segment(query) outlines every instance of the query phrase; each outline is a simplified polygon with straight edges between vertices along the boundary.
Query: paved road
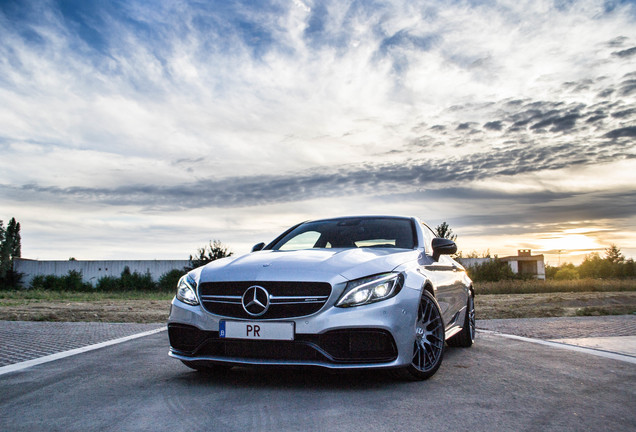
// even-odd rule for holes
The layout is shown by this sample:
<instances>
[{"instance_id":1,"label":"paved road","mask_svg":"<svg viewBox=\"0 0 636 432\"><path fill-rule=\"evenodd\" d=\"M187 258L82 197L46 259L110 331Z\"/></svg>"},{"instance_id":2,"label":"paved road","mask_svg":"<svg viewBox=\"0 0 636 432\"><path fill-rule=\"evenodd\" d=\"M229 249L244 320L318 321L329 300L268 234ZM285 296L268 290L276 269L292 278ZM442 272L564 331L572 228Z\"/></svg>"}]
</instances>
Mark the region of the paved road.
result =
<instances>
[{"instance_id":1,"label":"paved road","mask_svg":"<svg viewBox=\"0 0 636 432\"><path fill-rule=\"evenodd\" d=\"M425 431L562 430L566 431L595 430L636 431L636 368L633 364L504 338L490 334L481 335L476 346L470 349L449 349L441 368L431 380L417 383L397 382L379 373L330 374L321 370L235 369L222 376L201 375L167 357L167 333L157 334L0 376L0 431L60 430L65 431L108 430L119 431L338 431Z\"/></svg>"},{"instance_id":2,"label":"paved road","mask_svg":"<svg viewBox=\"0 0 636 432\"><path fill-rule=\"evenodd\" d=\"M165 328L165 323L146 324L124 323L80 322L40 322L18 321L0 321L0 367L43 357L49 355L109 341L160 328Z\"/></svg>"}]
</instances>

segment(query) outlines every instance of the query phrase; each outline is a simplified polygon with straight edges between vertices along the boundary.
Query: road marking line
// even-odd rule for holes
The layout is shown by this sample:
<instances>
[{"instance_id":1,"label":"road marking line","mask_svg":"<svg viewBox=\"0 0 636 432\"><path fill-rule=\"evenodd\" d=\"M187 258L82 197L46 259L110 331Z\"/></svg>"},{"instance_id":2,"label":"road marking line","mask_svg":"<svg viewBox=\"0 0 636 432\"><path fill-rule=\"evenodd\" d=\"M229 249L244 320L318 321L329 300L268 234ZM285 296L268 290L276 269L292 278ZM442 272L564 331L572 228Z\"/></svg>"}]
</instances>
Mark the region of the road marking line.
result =
<instances>
[{"instance_id":1,"label":"road marking line","mask_svg":"<svg viewBox=\"0 0 636 432\"><path fill-rule=\"evenodd\" d=\"M64 358L120 343L158 333L167 330L167 327L162 327L160 328L112 340L70 350L57 353L34 359L1 367L0 368L0 375L25 369L34 366Z\"/></svg>"},{"instance_id":2,"label":"road marking line","mask_svg":"<svg viewBox=\"0 0 636 432\"><path fill-rule=\"evenodd\" d=\"M537 339L502 333L494 331L477 329L477 331L481 333L489 334L506 338L538 344L557 348L580 352L597 356L626 362L636 364L636 357L590 348L567 344Z\"/></svg>"}]
</instances>

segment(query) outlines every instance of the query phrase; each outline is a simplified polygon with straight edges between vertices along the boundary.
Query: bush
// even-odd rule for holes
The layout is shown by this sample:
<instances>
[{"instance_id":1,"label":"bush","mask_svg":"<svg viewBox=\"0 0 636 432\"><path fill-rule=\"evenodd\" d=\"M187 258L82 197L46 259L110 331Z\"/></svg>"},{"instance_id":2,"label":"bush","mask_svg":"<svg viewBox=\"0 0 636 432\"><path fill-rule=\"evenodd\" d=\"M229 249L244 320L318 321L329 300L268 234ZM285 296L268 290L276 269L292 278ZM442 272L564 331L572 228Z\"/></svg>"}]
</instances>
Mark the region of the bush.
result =
<instances>
[{"instance_id":1,"label":"bush","mask_svg":"<svg viewBox=\"0 0 636 432\"><path fill-rule=\"evenodd\" d=\"M125 267L121 274L120 282L120 286L122 290L127 291L132 290L136 290L147 291L152 290L157 286L152 279L151 273L147 272L143 275L137 272L131 273L129 268Z\"/></svg>"},{"instance_id":2,"label":"bush","mask_svg":"<svg viewBox=\"0 0 636 432\"><path fill-rule=\"evenodd\" d=\"M177 284L179 280L184 274L184 270L175 269L163 274L159 279L157 284L159 289L163 291L171 291L176 289Z\"/></svg>"},{"instance_id":3,"label":"bush","mask_svg":"<svg viewBox=\"0 0 636 432\"><path fill-rule=\"evenodd\" d=\"M520 279L519 275L515 274L510 267L507 262L502 261L495 257L494 259L472 267L467 268L468 276L475 282L480 282L485 281L490 282L494 282L502 280Z\"/></svg>"},{"instance_id":4,"label":"bush","mask_svg":"<svg viewBox=\"0 0 636 432\"><path fill-rule=\"evenodd\" d=\"M94 288L90 283L82 281L82 273L77 271L71 270L65 276L45 275L38 275L33 278L30 285L32 289L52 291L87 291L110 292L135 291L171 291L175 289L179 279L185 271L177 269L167 272L160 277L158 282L154 282L149 271L143 274L136 272L131 272L129 268L125 267L120 277L106 276L100 277Z\"/></svg>"},{"instance_id":5,"label":"bush","mask_svg":"<svg viewBox=\"0 0 636 432\"><path fill-rule=\"evenodd\" d=\"M83 291L92 290L93 288L91 284L83 281L82 273L74 270L70 270L65 276L62 276L62 283L66 290L77 291Z\"/></svg>"},{"instance_id":6,"label":"bush","mask_svg":"<svg viewBox=\"0 0 636 432\"><path fill-rule=\"evenodd\" d=\"M96 289L100 291L150 291L156 289L157 286L153 280L151 274L148 272L141 274L137 272L131 272L129 267L125 267L119 278L111 276L105 276L99 279L97 283Z\"/></svg>"},{"instance_id":7,"label":"bush","mask_svg":"<svg viewBox=\"0 0 636 432\"><path fill-rule=\"evenodd\" d=\"M565 267L559 268L557 272L554 275L554 279L559 280L574 280L579 278L579 276L577 271L573 266L571 267Z\"/></svg>"},{"instance_id":8,"label":"bush","mask_svg":"<svg viewBox=\"0 0 636 432\"><path fill-rule=\"evenodd\" d=\"M96 290L105 292L120 291L120 278L112 276L102 276L97 282L96 286Z\"/></svg>"},{"instance_id":9,"label":"bush","mask_svg":"<svg viewBox=\"0 0 636 432\"><path fill-rule=\"evenodd\" d=\"M32 289L38 289L56 291L92 291L93 289L92 285L86 282L83 282L82 273L71 269L65 276L45 275L38 275L33 278L30 285Z\"/></svg>"},{"instance_id":10,"label":"bush","mask_svg":"<svg viewBox=\"0 0 636 432\"><path fill-rule=\"evenodd\" d=\"M20 286L23 275L23 273L18 273L12 269L7 270L4 278L0 278L0 289L4 290L15 289Z\"/></svg>"}]
</instances>

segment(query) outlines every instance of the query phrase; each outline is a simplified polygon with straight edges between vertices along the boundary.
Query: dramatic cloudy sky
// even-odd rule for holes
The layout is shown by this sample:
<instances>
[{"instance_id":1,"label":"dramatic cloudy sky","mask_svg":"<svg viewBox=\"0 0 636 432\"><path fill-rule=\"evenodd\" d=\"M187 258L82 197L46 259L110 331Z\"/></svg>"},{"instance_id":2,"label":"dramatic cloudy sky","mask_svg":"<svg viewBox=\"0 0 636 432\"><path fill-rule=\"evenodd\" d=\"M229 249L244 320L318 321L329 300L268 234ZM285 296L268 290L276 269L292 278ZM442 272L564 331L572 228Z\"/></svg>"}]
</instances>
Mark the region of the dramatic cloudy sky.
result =
<instances>
[{"instance_id":1,"label":"dramatic cloudy sky","mask_svg":"<svg viewBox=\"0 0 636 432\"><path fill-rule=\"evenodd\" d=\"M459 249L513 255L520 247L547 254L549 263L580 260L583 254L617 244L627 256L636 257L636 4L628 1L522 0L483 1L186 1L73 1L1 0L0 5L0 219L15 217L22 223L23 257L45 259L123 259L184 258L211 239L220 239L237 253L247 252L253 243L270 240L282 229L301 220L347 214L403 214L419 216L434 226L446 220L459 236Z\"/></svg>"}]
</instances>

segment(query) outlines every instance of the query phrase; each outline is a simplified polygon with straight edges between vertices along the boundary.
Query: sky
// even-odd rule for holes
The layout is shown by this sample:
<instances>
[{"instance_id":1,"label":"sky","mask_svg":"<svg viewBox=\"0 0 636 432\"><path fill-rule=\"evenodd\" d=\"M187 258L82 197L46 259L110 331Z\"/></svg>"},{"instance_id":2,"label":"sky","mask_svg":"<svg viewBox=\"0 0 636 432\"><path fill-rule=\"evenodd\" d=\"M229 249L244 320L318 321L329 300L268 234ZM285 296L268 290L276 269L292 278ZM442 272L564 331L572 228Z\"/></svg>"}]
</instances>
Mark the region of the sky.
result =
<instances>
[{"instance_id":1,"label":"sky","mask_svg":"<svg viewBox=\"0 0 636 432\"><path fill-rule=\"evenodd\" d=\"M433 228L445 221L452 227L462 253L516 255L518 248L544 254L548 263L580 262L585 255L616 244L627 257L636 257L636 3L632 1L555 0L449 1L199 1L177 0L74 1L0 0L0 220L15 218L21 223L22 257L36 259L185 259L213 239L219 239L236 254L248 253L254 243L269 241L289 226L307 219L360 214L418 215Z\"/></svg>"}]
</instances>

